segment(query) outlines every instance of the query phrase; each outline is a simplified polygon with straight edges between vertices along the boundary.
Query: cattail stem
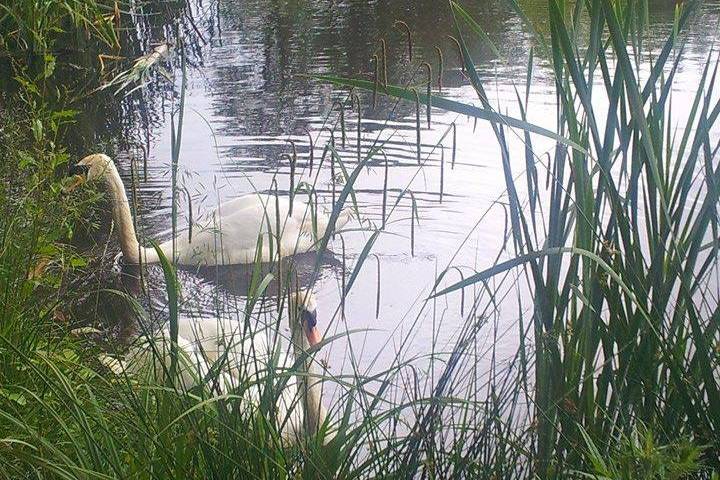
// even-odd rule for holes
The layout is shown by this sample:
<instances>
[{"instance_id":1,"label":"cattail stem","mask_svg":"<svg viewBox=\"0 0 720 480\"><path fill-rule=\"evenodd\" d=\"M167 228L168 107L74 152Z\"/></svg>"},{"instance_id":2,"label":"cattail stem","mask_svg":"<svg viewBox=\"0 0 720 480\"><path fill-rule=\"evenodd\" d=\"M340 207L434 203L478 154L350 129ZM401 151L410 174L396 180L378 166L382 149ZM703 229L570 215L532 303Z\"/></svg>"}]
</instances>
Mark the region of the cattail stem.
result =
<instances>
[{"instance_id":1,"label":"cattail stem","mask_svg":"<svg viewBox=\"0 0 720 480\"><path fill-rule=\"evenodd\" d=\"M426 108L426 116L428 128L431 128L431 98L432 76L432 72L431 65L427 62L423 62L422 65L426 68L427 74L427 86L426 95L427 99Z\"/></svg>"},{"instance_id":2,"label":"cattail stem","mask_svg":"<svg viewBox=\"0 0 720 480\"><path fill-rule=\"evenodd\" d=\"M411 257L414 257L414 253L415 233L415 228L414 217L412 211L411 212Z\"/></svg>"},{"instance_id":3,"label":"cattail stem","mask_svg":"<svg viewBox=\"0 0 720 480\"><path fill-rule=\"evenodd\" d=\"M137 200L138 196L137 185L137 175L134 157L131 160L131 173L132 195L132 209L134 214L132 216L133 226L137 232L138 226L137 222L138 216L138 209ZM144 270L142 267L143 258L139 250L138 252L138 257L140 261L139 276L140 288L145 295L147 293L144 275Z\"/></svg>"},{"instance_id":4,"label":"cattail stem","mask_svg":"<svg viewBox=\"0 0 720 480\"><path fill-rule=\"evenodd\" d=\"M334 147L330 154L330 171L331 177L332 199L332 204L334 208L336 200L336 187L335 164L335 152Z\"/></svg>"},{"instance_id":5,"label":"cattail stem","mask_svg":"<svg viewBox=\"0 0 720 480\"><path fill-rule=\"evenodd\" d=\"M373 97L373 109L377 109L377 96L379 80L379 56L376 54L373 55L374 71Z\"/></svg>"},{"instance_id":6,"label":"cattail stem","mask_svg":"<svg viewBox=\"0 0 720 480\"><path fill-rule=\"evenodd\" d=\"M439 46L435 46L435 49L438 56L438 75L437 79L438 85L438 90L442 93L443 83L443 76L444 62L442 50Z\"/></svg>"},{"instance_id":7,"label":"cattail stem","mask_svg":"<svg viewBox=\"0 0 720 480\"><path fill-rule=\"evenodd\" d=\"M441 205L443 200L444 178L444 147L445 146L441 145L441 150L440 171L440 196L439 198Z\"/></svg>"},{"instance_id":8,"label":"cattail stem","mask_svg":"<svg viewBox=\"0 0 720 480\"><path fill-rule=\"evenodd\" d=\"M361 136L362 116L361 105L359 96L353 92L352 97L357 107L357 113L358 117L357 122L357 160L359 164L361 161Z\"/></svg>"},{"instance_id":9,"label":"cattail stem","mask_svg":"<svg viewBox=\"0 0 720 480\"><path fill-rule=\"evenodd\" d=\"M280 209L279 204L278 185L275 181L275 218L276 222L274 234L275 234L276 238L278 264L280 268L282 265L282 259L283 253L281 250L281 240ZM282 277L281 272L278 276L279 280ZM279 284L279 289L281 286Z\"/></svg>"},{"instance_id":10,"label":"cattail stem","mask_svg":"<svg viewBox=\"0 0 720 480\"><path fill-rule=\"evenodd\" d=\"M333 104L333 109L337 104L340 114L341 137L341 143L343 149L346 145L346 137L345 122L344 107L342 103L336 100Z\"/></svg>"},{"instance_id":11,"label":"cattail stem","mask_svg":"<svg viewBox=\"0 0 720 480\"><path fill-rule=\"evenodd\" d=\"M460 304L461 312L461 316L465 317L464 316L465 300L465 291L464 287L462 288L461 289L461 306ZM459 268L455 267L453 267L459 274L461 278L461 281L464 282L465 278L462 272Z\"/></svg>"},{"instance_id":12,"label":"cattail stem","mask_svg":"<svg viewBox=\"0 0 720 480\"><path fill-rule=\"evenodd\" d=\"M149 141L149 128L146 133L147 137L147 148L145 145L141 146L141 149L143 153L143 178L146 183L148 179L148 163Z\"/></svg>"},{"instance_id":13,"label":"cattail stem","mask_svg":"<svg viewBox=\"0 0 720 480\"><path fill-rule=\"evenodd\" d=\"M377 271L376 290L376 299L375 318L377 319L379 318L380 308L381 302L380 304L381 294L381 268L380 259L377 254L373 254L376 260Z\"/></svg>"},{"instance_id":14,"label":"cattail stem","mask_svg":"<svg viewBox=\"0 0 720 480\"><path fill-rule=\"evenodd\" d=\"M415 198L413 192L408 190L411 198L411 225L410 229L411 251L411 256L414 257L415 233L415 221L416 215L419 220L419 216L417 214L417 207Z\"/></svg>"},{"instance_id":15,"label":"cattail stem","mask_svg":"<svg viewBox=\"0 0 720 480\"><path fill-rule=\"evenodd\" d=\"M457 38L451 35L447 35L456 45L461 67L461 72L466 73L464 58L461 46Z\"/></svg>"},{"instance_id":16,"label":"cattail stem","mask_svg":"<svg viewBox=\"0 0 720 480\"><path fill-rule=\"evenodd\" d=\"M384 151L381 150L382 155L383 154L385 162L384 163L384 177L383 190L382 213L382 229L385 229L386 223L387 202L388 180L389 171L388 158Z\"/></svg>"},{"instance_id":17,"label":"cattail stem","mask_svg":"<svg viewBox=\"0 0 720 480\"><path fill-rule=\"evenodd\" d=\"M343 293L340 300L341 302L341 313L343 320L345 317L345 298L348 293L346 290L346 247L343 235L339 234L340 239L342 251L342 262L341 285L341 290Z\"/></svg>"},{"instance_id":18,"label":"cattail stem","mask_svg":"<svg viewBox=\"0 0 720 480\"><path fill-rule=\"evenodd\" d=\"M290 159L290 200L289 215L292 216L293 204L295 193L295 175L297 159L297 153L296 146L294 141L290 140L292 147L292 155Z\"/></svg>"},{"instance_id":19,"label":"cattail stem","mask_svg":"<svg viewBox=\"0 0 720 480\"><path fill-rule=\"evenodd\" d=\"M192 197L189 191L185 185L182 188L186 195L187 202L188 206L188 243L190 244L192 243L193 221L193 216Z\"/></svg>"},{"instance_id":20,"label":"cattail stem","mask_svg":"<svg viewBox=\"0 0 720 480\"><path fill-rule=\"evenodd\" d=\"M317 210L318 207L317 202L317 193L314 188L315 187L310 187L309 195L310 210L312 223L313 239L314 241L318 241L318 237Z\"/></svg>"},{"instance_id":21,"label":"cattail stem","mask_svg":"<svg viewBox=\"0 0 720 480\"><path fill-rule=\"evenodd\" d=\"M309 142L309 160L310 174L312 175L313 170L314 158L314 142L310 131L306 128L305 130L307 134Z\"/></svg>"},{"instance_id":22,"label":"cattail stem","mask_svg":"<svg viewBox=\"0 0 720 480\"><path fill-rule=\"evenodd\" d=\"M456 153L456 125L454 121L451 125L451 126L453 130L452 145L452 154L451 165L451 169L454 169L455 165Z\"/></svg>"},{"instance_id":23,"label":"cattail stem","mask_svg":"<svg viewBox=\"0 0 720 480\"><path fill-rule=\"evenodd\" d=\"M383 87L386 88L388 84L388 79L387 56L387 48L385 39L381 37L380 41L383 66Z\"/></svg>"},{"instance_id":24,"label":"cattail stem","mask_svg":"<svg viewBox=\"0 0 720 480\"><path fill-rule=\"evenodd\" d=\"M328 143L326 143L318 168L321 169L324 163L326 156L330 150L330 147L335 148L334 132L330 128L326 127L322 130L327 130L330 136L330 139Z\"/></svg>"},{"instance_id":25,"label":"cattail stem","mask_svg":"<svg viewBox=\"0 0 720 480\"><path fill-rule=\"evenodd\" d=\"M401 26L404 30L406 34L408 49L408 53L409 61L412 62L413 50L413 44L411 30L407 23L400 20L394 22L394 27Z\"/></svg>"},{"instance_id":26,"label":"cattail stem","mask_svg":"<svg viewBox=\"0 0 720 480\"><path fill-rule=\"evenodd\" d=\"M416 154L418 165L422 164L421 163L421 135L420 128L421 130L420 121L420 102L418 93L414 88L413 90L415 96L416 112Z\"/></svg>"}]
</instances>

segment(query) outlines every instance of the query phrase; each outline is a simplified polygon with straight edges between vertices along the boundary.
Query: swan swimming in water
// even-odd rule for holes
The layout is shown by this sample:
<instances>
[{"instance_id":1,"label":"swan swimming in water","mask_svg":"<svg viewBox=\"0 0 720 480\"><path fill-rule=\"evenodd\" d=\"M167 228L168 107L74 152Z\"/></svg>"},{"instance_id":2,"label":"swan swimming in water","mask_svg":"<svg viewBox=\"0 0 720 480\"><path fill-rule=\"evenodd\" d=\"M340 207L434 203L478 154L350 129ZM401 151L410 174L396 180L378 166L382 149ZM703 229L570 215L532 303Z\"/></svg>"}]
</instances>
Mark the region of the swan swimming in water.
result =
<instances>
[{"instance_id":1,"label":"swan swimming in water","mask_svg":"<svg viewBox=\"0 0 720 480\"><path fill-rule=\"evenodd\" d=\"M312 207L305 202L296 200L290 216L290 198L268 194L250 193L221 204L212 213L213 222L218 228L205 228L192 237L192 242L184 235L164 242L158 246L167 258L173 258L173 242L176 263L182 265L217 265L250 264L259 259L263 262L271 262L278 249L282 257L315 250L319 243L317 239L322 238L330 226L330 215L318 212L313 227ZM113 219L119 233L119 239L124 261L131 264L159 262L159 257L154 248L142 247L138 241L124 185L113 161L105 154L94 154L85 157L71 169L71 173L79 173L88 181L99 179L104 181L111 201ZM338 215L334 228L340 228L349 221L352 215L350 209L345 209ZM259 235L263 237L261 252L257 252ZM279 224L280 234L273 231Z\"/></svg>"},{"instance_id":2,"label":"swan swimming in water","mask_svg":"<svg viewBox=\"0 0 720 480\"><path fill-rule=\"evenodd\" d=\"M258 406L269 375L275 370L275 385L282 384L291 368L296 365L296 374L288 378L277 397L275 415L282 439L287 444L295 443L307 434L316 434L326 421L327 412L322 403L322 386L316 364L306 353L323 340L317 326L315 295L307 290L289 294L288 316L293 352L292 356L278 343L270 341L267 331L246 332L242 323L218 319L186 320L179 324L178 346L177 387L184 392L200 385L207 386L221 394L231 393L235 387L244 386L239 408L250 410ZM150 377L155 380L162 379L171 366L170 333L166 327L154 335L138 338L122 361L101 356L103 363L116 373ZM204 385L211 371L215 380L212 385ZM332 437L332 433L323 437L327 443Z\"/></svg>"}]
</instances>

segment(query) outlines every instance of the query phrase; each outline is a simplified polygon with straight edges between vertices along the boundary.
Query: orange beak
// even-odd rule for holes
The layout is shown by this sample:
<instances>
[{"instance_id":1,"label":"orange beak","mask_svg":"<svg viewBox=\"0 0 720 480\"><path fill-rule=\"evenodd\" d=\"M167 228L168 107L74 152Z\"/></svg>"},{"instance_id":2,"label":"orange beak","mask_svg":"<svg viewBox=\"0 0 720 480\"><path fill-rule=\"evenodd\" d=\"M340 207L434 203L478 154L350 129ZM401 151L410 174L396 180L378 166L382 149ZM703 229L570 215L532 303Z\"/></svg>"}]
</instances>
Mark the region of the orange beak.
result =
<instances>
[{"instance_id":1,"label":"orange beak","mask_svg":"<svg viewBox=\"0 0 720 480\"><path fill-rule=\"evenodd\" d=\"M306 327L305 332L306 336L311 347L313 347L322 341L322 335L317 327Z\"/></svg>"}]
</instances>

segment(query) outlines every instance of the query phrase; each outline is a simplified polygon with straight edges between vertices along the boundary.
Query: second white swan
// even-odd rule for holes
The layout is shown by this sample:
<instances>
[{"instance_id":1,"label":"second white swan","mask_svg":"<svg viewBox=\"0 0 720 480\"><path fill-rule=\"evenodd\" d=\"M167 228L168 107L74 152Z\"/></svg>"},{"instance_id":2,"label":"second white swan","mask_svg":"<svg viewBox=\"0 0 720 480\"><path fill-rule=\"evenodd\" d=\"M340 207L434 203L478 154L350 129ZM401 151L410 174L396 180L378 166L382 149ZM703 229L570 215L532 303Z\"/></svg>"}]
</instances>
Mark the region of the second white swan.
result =
<instances>
[{"instance_id":1,"label":"second white swan","mask_svg":"<svg viewBox=\"0 0 720 480\"><path fill-rule=\"evenodd\" d=\"M304 436L317 434L320 428L326 425L327 411L322 402L322 374L309 352L323 340L317 325L316 301L310 290L290 293L288 304L288 318L290 330L290 345L279 339L272 340L272 332L266 329L248 330L240 323L220 319L188 320L179 322L176 386L183 392L202 385L222 394L241 392L242 400L234 404L234 408L250 414L260 405L262 395L270 393L276 397L274 419L283 440L287 445L296 443ZM123 360L101 355L101 361L118 375L128 374L155 381L165 378L171 363L169 330L165 328L149 336L139 337ZM326 432L323 437L327 443L333 436L333 432Z\"/></svg>"}]
</instances>

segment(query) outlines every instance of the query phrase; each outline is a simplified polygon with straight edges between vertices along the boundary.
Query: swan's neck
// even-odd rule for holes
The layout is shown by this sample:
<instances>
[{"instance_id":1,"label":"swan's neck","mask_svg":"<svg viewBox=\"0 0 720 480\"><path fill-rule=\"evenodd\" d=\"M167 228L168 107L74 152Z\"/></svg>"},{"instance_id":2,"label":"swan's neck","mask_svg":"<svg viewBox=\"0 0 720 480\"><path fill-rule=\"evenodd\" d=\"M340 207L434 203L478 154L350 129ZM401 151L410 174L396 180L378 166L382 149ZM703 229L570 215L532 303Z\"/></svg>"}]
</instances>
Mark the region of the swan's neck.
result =
<instances>
[{"instance_id":1,"label":"swan's neck","mask_svg":"<svg viewBox=\"0 0 720 480\"><path fill-rule=\"evenodd\" d=\"M134 264L140 263L140 257L142 256L143 262L153 261L155 254L154 250L141 247L138 241L131 212L129 203L122 180L114 164L110 161L105 171L105 176L108 192L111 196L112 212L114 222L118 231L120 245L124 258L127 263Z\"/></svg>"},{"instance_id":2,"label":"swan's neck","mask_svg":"<svg viewBox=\"0 0 720 480\"><path fill-rule=\"evenodd\" d=\"M306 434L315 435L325 420L326 413L322 403L322 382L318 375L313 375L314 368L312 358L308 357L299 365L304 375L298 376L298 384L304 405L304 427ZM292 321L292 338L296 359L304 355L311 348L305 336L299 323L293 319Z\"/></svg>"},{"instance_id":3,"label":"swan's neck","mask_svg":"<svg viewBox=\"0 0 720 480\"><path fill-rule=\"evenodd\" d=\"M310 361L306 373L304 391L305 399L305 424L306 432L314 435L319 431L320 427L325 421L325 411L322 402L322 381L316 376L309 376L314 369Z\"/></svg>"}]
</instances>

